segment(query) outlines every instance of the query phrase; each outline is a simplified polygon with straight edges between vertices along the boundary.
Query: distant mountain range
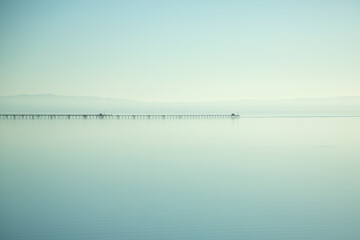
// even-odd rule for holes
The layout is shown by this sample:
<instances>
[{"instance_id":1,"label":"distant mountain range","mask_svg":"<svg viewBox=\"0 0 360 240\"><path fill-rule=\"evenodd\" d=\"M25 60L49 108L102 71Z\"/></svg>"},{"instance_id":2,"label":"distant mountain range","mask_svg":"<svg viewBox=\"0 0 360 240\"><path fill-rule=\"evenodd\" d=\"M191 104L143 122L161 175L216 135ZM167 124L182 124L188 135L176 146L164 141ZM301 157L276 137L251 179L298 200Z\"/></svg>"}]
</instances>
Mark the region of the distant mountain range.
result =
<instances>
[{"instance_id":1,"label":"distant mountain range","mask_svg":"<svg viewBox=\"0 0 360 240\"><path fill-rule=\"evenodd\" d=\"M175 102L153 102L151 103L112 98L87 97L75 96L63 96L47 94L41 95L27 95L5 96L0 97L0 113L107 113L132 114L150 113L148 114L163 113L171 114L180 113L196 113L200 114L205 113L228 113L237 112L242 115L339 115L360 115L360 96L328 98L304 98L290 99L268 100L264 99L258 100L246 100L206 102L183 103Z\"/></svg>"}]
</instances>

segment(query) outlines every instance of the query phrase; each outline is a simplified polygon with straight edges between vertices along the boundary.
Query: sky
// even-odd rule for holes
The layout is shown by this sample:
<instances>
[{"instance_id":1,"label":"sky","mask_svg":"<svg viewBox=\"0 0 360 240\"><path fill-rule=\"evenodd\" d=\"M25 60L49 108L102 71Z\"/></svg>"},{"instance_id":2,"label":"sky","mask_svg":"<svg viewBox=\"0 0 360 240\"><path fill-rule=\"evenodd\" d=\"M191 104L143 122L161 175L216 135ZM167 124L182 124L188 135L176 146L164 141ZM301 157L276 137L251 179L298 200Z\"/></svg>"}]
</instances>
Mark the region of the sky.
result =
<instances>
[{"instance_id":1,"label":"sky","mask_svg":"<svg viewBox=\"0 0 360 240\"><path fill-rule=\"evenodd\" d=\"M132 0L0 0L0 95L35 94L48 94L107 97L147 101L175 101L182 102L248 99L277 99L286 98L351 96L360 95L360 0L314 0L310 1L272 0Z\"/></svg>"}]
</instances>

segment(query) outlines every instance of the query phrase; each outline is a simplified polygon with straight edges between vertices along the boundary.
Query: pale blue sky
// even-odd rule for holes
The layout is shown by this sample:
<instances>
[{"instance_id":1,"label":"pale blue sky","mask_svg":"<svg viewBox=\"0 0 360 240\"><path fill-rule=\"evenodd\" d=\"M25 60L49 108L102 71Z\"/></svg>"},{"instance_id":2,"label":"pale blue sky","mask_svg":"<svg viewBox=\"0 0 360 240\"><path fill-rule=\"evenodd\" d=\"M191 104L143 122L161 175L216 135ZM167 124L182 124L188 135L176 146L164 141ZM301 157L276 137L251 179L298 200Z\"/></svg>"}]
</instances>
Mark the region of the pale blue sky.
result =
<instances>
[{"instance_id":1,"label":"pale blue sky","mask_svg":"<svg viewBox=\"0 0 360 240\"><path fill-rule=\"evenodd\" d=\"M100 0L96 1L62 0L55 1L47 0L0 0L0 95L54 93L52 94L110 97L150 101L206 101L250 98L254 99L261 98L332 97L360 95L360 1L341 0L335 1L328 0L296 1L225 0L137 1Z\"/></svg>"}]
</instances>

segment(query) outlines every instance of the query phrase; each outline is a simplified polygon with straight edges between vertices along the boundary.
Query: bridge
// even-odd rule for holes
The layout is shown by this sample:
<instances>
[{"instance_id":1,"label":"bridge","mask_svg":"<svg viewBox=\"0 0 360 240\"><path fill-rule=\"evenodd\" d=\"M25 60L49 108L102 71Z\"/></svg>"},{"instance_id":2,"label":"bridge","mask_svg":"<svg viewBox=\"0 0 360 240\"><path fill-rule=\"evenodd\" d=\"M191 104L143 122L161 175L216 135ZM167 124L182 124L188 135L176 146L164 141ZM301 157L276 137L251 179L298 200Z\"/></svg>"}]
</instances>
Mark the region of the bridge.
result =
<instances>
[{"instance_id":1,"label":"bridge","mask_svg":"<svg viewBox=\"0 0 360 240\"><path fill-rule=\"evenodd\" d=\"M170 114L0 114L0 119L213 119L228 118L232 119L239 118L241 115L232 113L233 114L195 114L189 115L185 114L177 115L179 114L174 115Z\"/></svg>"}]
</instances>

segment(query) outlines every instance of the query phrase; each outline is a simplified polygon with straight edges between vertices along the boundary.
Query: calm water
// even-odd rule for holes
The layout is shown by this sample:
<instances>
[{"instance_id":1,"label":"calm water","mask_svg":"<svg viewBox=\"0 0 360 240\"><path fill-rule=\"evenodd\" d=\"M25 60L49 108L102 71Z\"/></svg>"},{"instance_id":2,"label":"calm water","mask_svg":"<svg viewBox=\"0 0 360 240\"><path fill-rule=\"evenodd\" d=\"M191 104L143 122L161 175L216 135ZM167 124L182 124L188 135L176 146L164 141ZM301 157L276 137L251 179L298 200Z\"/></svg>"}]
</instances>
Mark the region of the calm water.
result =
<instances>
[{"instance_id":1,"label":"calm water","mask_svg":"<svg viewBox=\"0 0 360 240\"><path fill-rule=\"evenodd\" d=\"M301 240L359 240L360 234L360 118L243 118L238 120L224 119L200 120L0 120L0 239L68 240L147 239L189 239L204 240L213 239L276 240L280 239Z\"/></svg>"}]
</instances>

